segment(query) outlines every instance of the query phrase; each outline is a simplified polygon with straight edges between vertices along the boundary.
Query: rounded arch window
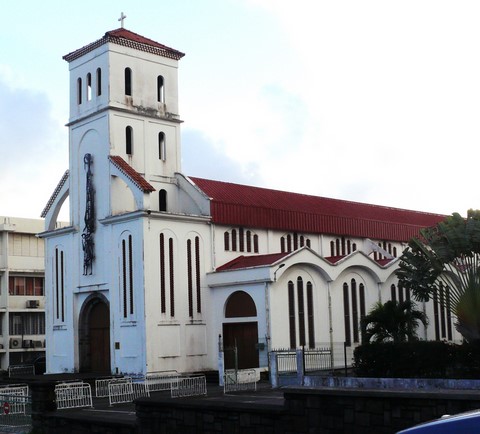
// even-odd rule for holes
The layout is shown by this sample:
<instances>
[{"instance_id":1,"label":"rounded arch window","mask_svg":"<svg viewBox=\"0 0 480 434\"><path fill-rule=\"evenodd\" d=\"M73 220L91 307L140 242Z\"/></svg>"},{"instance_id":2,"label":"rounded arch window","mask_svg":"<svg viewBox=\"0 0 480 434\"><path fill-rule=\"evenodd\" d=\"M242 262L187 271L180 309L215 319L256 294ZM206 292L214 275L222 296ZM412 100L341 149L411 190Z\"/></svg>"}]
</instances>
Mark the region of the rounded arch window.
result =
<instances>
[{"instance_id":1,"label":"rounded arch window","mask_svg":"<svg viewBox=\"0 0 480 434\"><path fill-rule=\"evenodd\" d=\"M256 308L255 303L251 296L244 291L237 291L232 293L226 302L225 315L226 318L249 317L253 317L257 316L257 312Z\"/></svg>"}]
</instances>

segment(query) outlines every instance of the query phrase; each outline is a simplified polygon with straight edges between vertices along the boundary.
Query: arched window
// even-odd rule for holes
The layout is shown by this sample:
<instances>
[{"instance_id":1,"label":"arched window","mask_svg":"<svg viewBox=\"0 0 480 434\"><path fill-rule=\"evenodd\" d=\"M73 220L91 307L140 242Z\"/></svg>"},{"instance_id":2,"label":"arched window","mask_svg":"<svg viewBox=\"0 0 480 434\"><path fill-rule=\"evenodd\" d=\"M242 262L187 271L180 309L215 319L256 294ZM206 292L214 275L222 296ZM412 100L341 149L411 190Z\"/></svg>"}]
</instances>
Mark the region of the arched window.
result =
<instances>
[{"instance_id":1,"label":"arched window","mask_svg":"<svg viewBox=\"0 0 480 434\"><path fill-rule=\"evenodd\" d=\"M126 154L128 155L132 155L133 153L133 130L131 126L127 126L125 131L126 143Z\"/></svg>"},{"instance_id":2,"label":"arched window","mask_svg":"<svg viewBox=\"0 0 480 434\"><path fill-rule=\"evenodd\" d=\"M253 237L254 245L254 253L258 253L259 252L258 235L256 234L255 233Z\"/></svg>"},{"instance_id":3,"label":"arched window","mask_svg":"<svg viewBox=\"0 0 480 434\"><path fill-rule=\"evenodd\" d=\"M101 69L99 68L97 68L96 73L96 95L99 96L102 94L102 80Z\"/></svg>"},{"instance_id":4,"label":"arched window","mask_svg":"<svg viewBox=\"0 0 480 434\"><path fill-rule=\"evenodd\" d=\"M314 320L314 315L313 292L313 286L311 282L307 282L306 289L307 287L307 300L308 322L308 330L309 348L315 348L315 343Z\"/></svg>"},{"instance_id":5,"label":"arched window","mask_svg":"<svg viewBox=\"0 0 480 434\"><path fill-rule=\"evenodd\" d=\"M237 233L235 229L233 229L232 232L232 251L237 251Z\"/></svg>"},{"instance_id":6,"label":"arched window","mask_svg":"<svg viewBox=\"0 0 480 434\"><path fill-rule=\"evenodd\" d=\"M165 140L165 136L164 132L159 132L158 137L159 160L165 161L166 159L166 153Z\"/></svg>"},{"instance_id":7,"label":"arched window","mask_svg":"<svg viewBox=\"0 0 480 434\"><path fill-rule=\"evenodd\" d=\"M82 80L83 79L79 78L77 80L77 104L82 104Z\"/></svg>"},{"instance_id":8,"label":"arched window","mask_svg":"<svg viewBox=\"0 0 480 434\"><path fill-rule=\"evenodd\" d=\"M174 256L174 241L172 237L167 238L163 233L160 236L160 287L161 313L167 313L167 294L169 294L170 308L170 316L175 317L175 289Z\"/></svg>"},{"instance_id":9,"label":"arched window","mask_svg":"<svg viewBox=\"0 0 480 434\"><path fill-rule=\"evenodd\" d=\"M331 241L330 242L330 254L331 256L335 256L335 244L333 240Z\"/></svg>"},{"instance_id":10,"label":"arched window","mask_svg":"<svg viewBox=\"0 0 480 434\"><path fill-rule=\"evenodd\" d=\"M165 102L164 93L164 79L161 75L157 77L157 101L163 103Z\"/></svg>"},{"instance_id":11,"label":"arched window","mask_svg":"<svg viewBox=\"0 0 480 434\"><path fill-rule=\"evenodd\" d=\"M225 312L225 318L251 317L257 317L257 311L254 300L249 294L244 291L236 291L230 295L226 303Z\"/></svg>"},{"instance_id":12,"label":"arched window","mask_svg":"<svg viewBox=\"0 0 480 434\"><path fill-rule=\"evenodd\" d=\"M297 287L298 307L298 311L299 333L299 342L301 346L305 346L305 308L304 297L303 280L300 276L297 279Z\"/></svg>"},{"instance_id":13,"label":"arched window","mask_svg":"<svg viewBox=\"0 0 480 434\"><path fill-rule=\"evenodd\" d=\"M159 211L167 211L167 194L166 190L162 189L159 192Z\"/></svg>"},{"instance_id":14,"label":"arched window","mask_svg":"<svg viewBox=\"0 0 480 434\"><path fill-rule=\"evenodd\" d=\"M294 285L292 281L288 281L288 302L289 324L290 348L292 349L296 348L296 331L295 308L295 302Z\"/></svg>"},{"instance_id":15,"label":"arched window","mask_svg":"<svg viewBox=\"0 0 480 434\"><path fill-rule=\"evenodd\" d=\"M225 231L224 234L224 250L226 251L230 250L230 235L228 231Z\"/></svg>"},{"instance_id":16,"label":"arched window","mask_svg":"<svg viewBox=\"0 0 480 434\"><path fill-rule=\"evenodd\" d=\"M125 95L130 96L132 95L132 73L131 69L127 67L124 72L125 82Z\"/></svg>"},{"instance_id":17,"label":"arched window","mask_svg":"<svg viewBox=\"0 0 480 434\"><path fill-rule=\"evenodd\" d=\"M91 73L88 73L86 78L87 84L87 91L86 95L87 97L87 101L90 101L92 97L92 78Z\"/></svg>"},{"instance_id":18,"label":"arched window","mask_svg":"<svg viewBox=\"0 0 480 434\"><path fill-rule=\"evenodd\" d=\"M246 240L247 252L251 252L252 251L251 238L251 233L248 229L246 232Z\"/></svg>"},{"instance_id":19,"label":"arched window","mask_svg":"<svg viewBox=\"0 0 480 434\"><path fill-rule=\"evenodd\" d=\"M239 248L240 252L244 252L244 230L243 228L239 228Z\"/></svg>"}]
</instances>

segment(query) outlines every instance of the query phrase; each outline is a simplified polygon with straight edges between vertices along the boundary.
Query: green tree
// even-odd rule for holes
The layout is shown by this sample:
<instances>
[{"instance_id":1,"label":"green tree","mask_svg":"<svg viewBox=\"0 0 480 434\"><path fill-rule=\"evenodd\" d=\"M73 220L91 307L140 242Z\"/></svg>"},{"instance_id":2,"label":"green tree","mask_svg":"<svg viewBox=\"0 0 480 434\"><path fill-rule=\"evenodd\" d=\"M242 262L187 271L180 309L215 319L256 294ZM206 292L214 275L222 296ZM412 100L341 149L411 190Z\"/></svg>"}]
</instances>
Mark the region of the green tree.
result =
<instances>
[{"instance_id":1,"label":"green tree","mask_svg":"<svg viewBox=\"0 0 480 434\"><path fill-rule=\"evenodd\" d=\"M454 213L433 227L421 230L421 238L414 238L410 240L408 248L403 252L397 272L399 284L411 291L414 298L419 301L427 301L434 298L457 317L456 328L468 342L480 341L480 211L469 210L466 218L461 217L458 213Z\"/></svg>"},{"instance_id":2,"label":"green tree","mask_svg":"<svg viewBox=\"0 0 480 434\"><path fill-rule=\"evenodd\" d=\"M361 326L363 342L367 343L371 341L376 342L385 342L392 341L395 343L405 342L417 339L417 330L420 323L427 325L428 321L426 314L423 311L417 310L414 302L410 300L406 300L401 302L393 301L388 301L385 303L377 302L370 311L361 321Z\"/></svg>"}]
</instances>

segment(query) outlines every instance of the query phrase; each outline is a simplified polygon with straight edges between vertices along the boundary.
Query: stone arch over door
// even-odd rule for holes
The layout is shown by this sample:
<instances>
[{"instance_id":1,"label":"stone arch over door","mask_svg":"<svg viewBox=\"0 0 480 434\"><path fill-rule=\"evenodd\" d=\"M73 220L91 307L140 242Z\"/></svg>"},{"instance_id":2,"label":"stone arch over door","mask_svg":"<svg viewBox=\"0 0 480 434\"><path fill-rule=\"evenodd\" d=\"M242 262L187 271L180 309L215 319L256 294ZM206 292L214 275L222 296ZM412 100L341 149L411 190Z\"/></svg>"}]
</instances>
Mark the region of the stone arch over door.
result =
<instances>
[{"instance_id":1,"label":"stone arch over door","mask_svg":"<svg viewBox=\"0 0 480 434\"><path fill-rule=\"evenodd\" d=\"M257 311L254 301L251 296L244 291L236 291L230 295L225 304L225 319L223 326L224 360L226 369L232 369L236 367L234 347L237 349L237 357L238 369L254 368L259 367L258 336L258 322L256 321Z\"/></svg>"},{"instance_id":2,"label":"stone arch over door","mask_svg":"<svg viewBox=\"0 0 480 434\"><path fill-rule=\"evenodd\" d=\"M89 297L84 303L80 313L79 324L79 368L80 372L88 372L106 374L111 374L110 347L110 313L108 300L102 295L96 294Z\"/></svg>"}]
</instances>

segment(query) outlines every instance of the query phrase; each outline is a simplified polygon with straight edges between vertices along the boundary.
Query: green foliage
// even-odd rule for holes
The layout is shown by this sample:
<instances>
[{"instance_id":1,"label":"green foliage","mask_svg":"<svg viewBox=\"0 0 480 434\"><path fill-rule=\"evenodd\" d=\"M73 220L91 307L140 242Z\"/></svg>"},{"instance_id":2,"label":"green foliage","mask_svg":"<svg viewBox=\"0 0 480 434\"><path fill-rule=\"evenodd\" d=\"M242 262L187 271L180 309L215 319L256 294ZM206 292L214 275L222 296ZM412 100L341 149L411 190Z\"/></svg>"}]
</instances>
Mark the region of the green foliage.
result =
<instances>
[{"instance_id":1,"label":"green foliage","mask_svg":"<svg viewBox=\"0 0 480 434\"><path fill-rule=\"evenodd\" d=\"M413 238L402 255L397 273L399 284L411 291L415 299L419 301L427 301L433 297L457 317L457 329L469 342L480 341L480 211L469 210L466 219L455 213L433 227L421 230L421 238Z\"/></svg>"},{"instance_id":2,"label":"green foliage","mask_svg":"<svg viewBox=\"0 0 480 434\"><path fill-rule=\"evenodd\" d=\"M416 332L419 326L419 323L428 324L427 316L423 311L417 310L414 302L410 300L406 300L401 302L393 301L388 301L384 304L379 302L375 304L369 313L361 320L362 340L364 343L371 342L385 342L392 341L398 343L417 339Z\"/></svg>"},{"instance_id":3,"label":"green foliage","mask_svg":"<svg viewBox=\"0 0 480 434\"><path fill-rule=\"evenodd\" d=\"M398 343L375 343L363 345L356 348L354 354L354 365L356 375L360 377L395 378L469 378L478 379L480 375L480 347L476 345L455 345L440 341L414 341Z\"/></svg>"}]
</instances>

